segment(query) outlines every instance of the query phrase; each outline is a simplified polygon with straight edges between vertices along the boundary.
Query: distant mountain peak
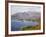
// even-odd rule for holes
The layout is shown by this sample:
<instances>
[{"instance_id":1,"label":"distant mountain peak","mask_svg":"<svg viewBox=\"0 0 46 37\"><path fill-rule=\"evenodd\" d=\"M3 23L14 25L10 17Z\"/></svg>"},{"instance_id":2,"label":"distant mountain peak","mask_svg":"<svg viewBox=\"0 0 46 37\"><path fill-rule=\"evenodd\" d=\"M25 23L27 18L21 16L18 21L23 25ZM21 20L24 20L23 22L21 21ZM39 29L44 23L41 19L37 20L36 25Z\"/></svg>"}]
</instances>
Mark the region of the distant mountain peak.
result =
<instances>
[{"instance_id":1,"label":"distant mountain peak","mask_svg":"<svg viewBox=\"0 0 46 37\"><path fill-rule=\"evenodd\" d=\"M20 19L28 19L35 18L39 18L40 16L40 12L33 12L27 11L29 12L17 12L17 13L12 15L12 18L14 15L15 18Z\"/></svg>"}]
</instances>

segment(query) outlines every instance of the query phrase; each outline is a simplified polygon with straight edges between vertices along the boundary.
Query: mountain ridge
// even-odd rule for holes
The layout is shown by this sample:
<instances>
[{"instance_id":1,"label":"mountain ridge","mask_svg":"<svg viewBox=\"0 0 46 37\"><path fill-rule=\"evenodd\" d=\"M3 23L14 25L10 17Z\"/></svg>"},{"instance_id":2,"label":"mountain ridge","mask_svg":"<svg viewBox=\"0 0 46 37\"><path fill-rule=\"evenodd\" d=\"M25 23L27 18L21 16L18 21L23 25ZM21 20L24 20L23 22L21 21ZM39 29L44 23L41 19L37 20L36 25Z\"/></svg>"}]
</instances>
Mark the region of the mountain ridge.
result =
<instances>
[{"instance_id":1,"label":"mountain ridge","mask_svg":"<svg viewBox=\"0 0 46 37\"><path fill-rule=\"evenodd\" d=\"M10 16L13 17L15 17L17 19L27 19L36 18L40 18L40 12L19 12L14 14Z\"/></svg>"}]
</instances>

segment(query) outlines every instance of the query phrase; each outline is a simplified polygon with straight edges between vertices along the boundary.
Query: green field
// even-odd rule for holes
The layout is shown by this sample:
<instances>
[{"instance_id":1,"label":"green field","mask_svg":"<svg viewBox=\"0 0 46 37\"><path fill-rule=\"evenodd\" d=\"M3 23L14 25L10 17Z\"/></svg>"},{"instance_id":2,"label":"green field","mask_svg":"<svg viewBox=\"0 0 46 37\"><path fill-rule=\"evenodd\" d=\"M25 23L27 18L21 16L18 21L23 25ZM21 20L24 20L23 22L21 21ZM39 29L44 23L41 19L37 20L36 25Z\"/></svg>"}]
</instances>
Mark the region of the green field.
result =
<instances>
[{"instance_id":1,"label":"green field","mask_svg":"<svg viewBox=\"0 0 46 37\"><path fill-rule=\"evenodd\" d=\"M41 26L39 25L35 26L27 26L20 29L22 30L40 30Z\"/></svg>"}]
</instances>

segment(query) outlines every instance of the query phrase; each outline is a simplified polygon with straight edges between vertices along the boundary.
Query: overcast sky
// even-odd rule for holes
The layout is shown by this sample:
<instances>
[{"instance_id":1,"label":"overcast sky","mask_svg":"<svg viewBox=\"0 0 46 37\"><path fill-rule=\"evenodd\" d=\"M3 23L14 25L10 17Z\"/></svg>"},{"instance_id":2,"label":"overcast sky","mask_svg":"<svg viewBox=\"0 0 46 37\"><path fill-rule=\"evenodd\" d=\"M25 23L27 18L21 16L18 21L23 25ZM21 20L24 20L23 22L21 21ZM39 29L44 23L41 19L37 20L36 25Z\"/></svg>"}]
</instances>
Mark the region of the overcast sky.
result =
<instances>
[{"instance_id":1,"label":"overcast sky","mask_svg":"<svg viewBox=\"0 0 46 37\"><path fill-rule=\"evenodd\" d=\"M26 11L35 12L40 12L41 10L40 6L25 6L15 5L11 5L11 14L14 14L18 12L28 12Z\"/></svg>"}]
</instances>

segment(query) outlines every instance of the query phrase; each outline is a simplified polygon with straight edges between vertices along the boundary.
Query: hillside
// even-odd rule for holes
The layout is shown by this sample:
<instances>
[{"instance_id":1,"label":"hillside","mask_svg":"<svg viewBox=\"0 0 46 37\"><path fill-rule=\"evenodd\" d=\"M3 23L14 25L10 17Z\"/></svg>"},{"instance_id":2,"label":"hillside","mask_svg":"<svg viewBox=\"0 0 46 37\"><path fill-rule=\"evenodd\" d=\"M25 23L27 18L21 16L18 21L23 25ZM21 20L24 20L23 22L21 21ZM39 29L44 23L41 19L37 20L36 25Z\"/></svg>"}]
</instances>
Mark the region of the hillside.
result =
<instances>
[{"instance_id":1,"label":"hillside","mask_svg":"<svg viewBox=\"0 0 46 37\"><path fill-rule=\"evenodd\" d=\"M36 18L40 18L40 13L38 12L19 12L12 15L12 17L15 17L17 19L29 19Z\"/></svg>"}]
</instances>

